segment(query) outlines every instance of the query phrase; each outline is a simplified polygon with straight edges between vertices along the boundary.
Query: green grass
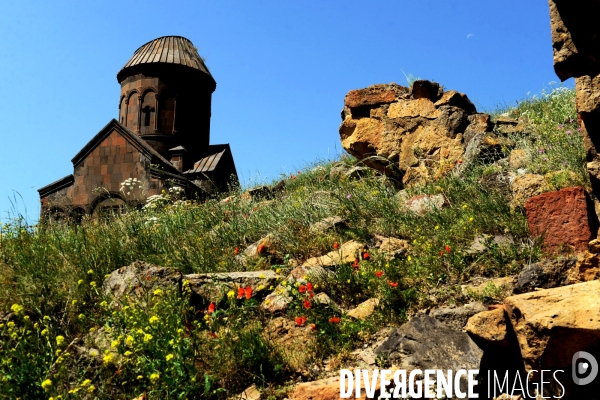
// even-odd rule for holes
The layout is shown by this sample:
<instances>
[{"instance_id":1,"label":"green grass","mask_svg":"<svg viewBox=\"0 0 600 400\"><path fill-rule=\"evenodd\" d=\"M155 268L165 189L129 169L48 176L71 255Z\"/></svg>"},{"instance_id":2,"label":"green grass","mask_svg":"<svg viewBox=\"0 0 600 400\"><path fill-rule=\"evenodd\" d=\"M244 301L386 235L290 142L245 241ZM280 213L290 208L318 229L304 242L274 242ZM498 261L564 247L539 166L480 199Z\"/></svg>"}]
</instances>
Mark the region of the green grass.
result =
<instances>
[{"instance_id":1,"label":"green grass","mask_svg":"<svg viewBox=\"0 0 600 400\"><path fill-rule=\"evenodd\" d=\"M359 164L349 156L337 161L319 162L286 179L286 190L273 201L249 202L234 191L229 200L215 199L202 203L180 201L128 213L109 221L85 220L79 225L56 221L29 227L20 218L0 227L0 309L13 314L0 325L0 398L133 398L145 393L150 398L227 398L255 383L273 398L285 397L285 384L300 375L305 379L316 377L307 367L328 360L341 360L378 328L400 323L419 307L469 301L459 286L475 276L498 277L518 273L525 264L543 256L538 242L530 240L524 211L511 208L505 193L482 186L480 179L491 172L511 173L505 163L473 165L463 176L448 175L423 185L406 188L407 194L443 194L448 206L419 217L403 208L393 182L372 172L358 180L328 178L333 163ZM333 244L355 239L373 247L375 234L408 240L412 248L397 259L370 248L370 259L361 261L358 271L349 264L337 265L330 280L315 288L315 293L324 289L336 304L346 310L369 298L378 297L382 304L371 318L362 322L349 319L338 306L303 305L309 294L293 289L294 301L283 317L291 319L306 317L306 326L315 326L312 338L303 349L286 349L264 333L273 316L261 310L258 301L223 297L212 314L190 307L189 292L152 294L145 305L125 303L113 309L99 291L106 274L139 259L187 273L252 270L282 268L282 276L291 269L287 260L300 262L333 250ZM590 186L585 172L582 140L575 123L574 92L558 89L505 111L514 117L528 117L527 134L512 137L518 147L530 154L526 172L545 174L554 189L576 184ZM276 234L274 251L243 266L234 253L268 234ZM66 349L74 338L88 338L101 334L108 345L94 361ZM477 254L467 252L475 237L482 234L512 236L515 242L507 247L490 246L489 251ZM334 215L346 218L349 229L316 233L310 230L311 224ZM493 290L485 298L494 299Z\"/></svg>"}]
</instances>

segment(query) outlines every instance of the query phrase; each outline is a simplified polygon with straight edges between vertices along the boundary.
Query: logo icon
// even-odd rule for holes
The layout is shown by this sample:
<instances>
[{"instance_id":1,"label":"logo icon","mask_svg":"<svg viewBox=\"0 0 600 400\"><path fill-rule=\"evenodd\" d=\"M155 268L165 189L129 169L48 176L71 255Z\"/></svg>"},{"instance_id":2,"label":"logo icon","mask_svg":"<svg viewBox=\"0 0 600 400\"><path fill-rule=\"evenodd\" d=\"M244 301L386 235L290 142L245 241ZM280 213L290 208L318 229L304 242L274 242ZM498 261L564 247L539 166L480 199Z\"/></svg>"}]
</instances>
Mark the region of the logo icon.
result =
<instances>
[{"instance_id":1,"label":"logo icon","mask_svg":"<svg viewBox=\"0 0 600 400\"><path fill-rule=\"evenodd\" d=\"M572 375L574 383L578 385L586 385L590 383L595 379L598 374L598 363L594 356L587 352L581 351L575 353L572 360Z\"/></svg>"}]
</instances>

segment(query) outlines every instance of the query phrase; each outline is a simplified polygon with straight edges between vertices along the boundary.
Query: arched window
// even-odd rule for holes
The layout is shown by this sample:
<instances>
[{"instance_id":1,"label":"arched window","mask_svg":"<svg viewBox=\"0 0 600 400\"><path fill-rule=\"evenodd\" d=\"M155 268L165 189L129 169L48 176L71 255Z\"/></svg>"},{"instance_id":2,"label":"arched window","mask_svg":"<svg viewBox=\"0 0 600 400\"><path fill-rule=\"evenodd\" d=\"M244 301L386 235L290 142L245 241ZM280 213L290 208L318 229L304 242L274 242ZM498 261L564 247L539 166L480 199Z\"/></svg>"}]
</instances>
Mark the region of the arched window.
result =
<instances>
[{"instance_id":1,"label":"arched window","mask_svg":"<svg viewBox=\"0 0 600 400\"><path fill-rule=\"evenodd\" d=\"M121 99L119 109L119 122L124 125L126 125L125 122L127 110L127 105L126 98L124 95Z\"/></svg>"},{"instance_id":2,"label":"arched window","mask_svg":"<svg viewBox=\"0 0 600 400\"><path fill-rule=\"evenodd\" d=\"M152 133L154 132L156 113L155 107L156 105L156 97L154 91L149 91L144 94L142 102L141 111L142 112L141 119L140 134L146 134Z\"/></svg>"}]
</instances>

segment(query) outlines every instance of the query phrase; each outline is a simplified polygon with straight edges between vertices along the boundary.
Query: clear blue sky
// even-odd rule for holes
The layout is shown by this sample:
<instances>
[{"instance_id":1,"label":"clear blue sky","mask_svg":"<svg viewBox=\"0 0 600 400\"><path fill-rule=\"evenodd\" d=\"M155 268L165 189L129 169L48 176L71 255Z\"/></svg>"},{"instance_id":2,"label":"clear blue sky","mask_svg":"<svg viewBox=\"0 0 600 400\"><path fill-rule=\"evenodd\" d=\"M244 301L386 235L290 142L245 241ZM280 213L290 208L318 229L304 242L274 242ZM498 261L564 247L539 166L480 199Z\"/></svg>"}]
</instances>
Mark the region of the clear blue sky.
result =
<instances>
[{"instance_id":1,"label":"clear blue sky","mask_svg":"<svg viewBox=\"0 0 600 400\"><path fill-rule=\"evenodd\" d=\"M180 35L189 38L199 49L218 84L213 97L211 142L230 143L242 183L272 179L281 173L295 171L316 160L332 157L342 151L337 130L345 92L377 83L406 83L403 72L434 81L467 94L480 110L491 110L526 97L527 92L538 93L548 82L558 80L553 72L548 7L546 1L418 0L336 1L252 0L140 1L39 1L21 0L0 2L0 132L3 150L0 159L0 218L5 218L15 191L21 195L16 208L35 222L40 211L37 189L72 172L71 158L118 112L119 86L115 75L139 46L161 35Z\"/></svg>"}]
</instances>

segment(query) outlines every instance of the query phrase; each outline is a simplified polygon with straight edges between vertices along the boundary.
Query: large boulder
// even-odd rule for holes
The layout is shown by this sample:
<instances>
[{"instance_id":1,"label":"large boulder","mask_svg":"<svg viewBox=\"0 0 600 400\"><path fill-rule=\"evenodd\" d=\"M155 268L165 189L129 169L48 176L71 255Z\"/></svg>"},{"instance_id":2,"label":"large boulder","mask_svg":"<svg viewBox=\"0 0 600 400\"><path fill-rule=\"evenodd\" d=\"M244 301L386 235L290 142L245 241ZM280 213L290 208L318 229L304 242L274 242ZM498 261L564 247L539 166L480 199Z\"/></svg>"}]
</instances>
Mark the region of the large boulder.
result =
<instances>
[{"instance_id":1,"label":"large boulder","mask_svg":"<svg viewBox=\"0 0 600 400\"><path fill-rule=\"evenodd\" d=\"M532 236L543 236L545 246L547 251L552 252L559 250L563 247L567 247L577 252L582 252L586 250L590 240L596 237L598 222L593 206L583 187L571 187L557 191L545 193L528 199L525 206L529 228Z\"/></svg>"},{"instance_id":2,"label":"large boulder","mask_svg":"<svg viewBox=\"0 0 600 400\"><path fill-rule=\"evenodd\" d=\"M535 291L506 298L505 305L520 348L521 356L527 371L547 369L554 370L562 369L566 372L562 377L561 382L568 391L574 386L570 383L572 358L578 351L586 351L598 358L600 354L600 281L596 280L557 288ZM587 385L597 393L599 384Z\"/></svg>"},{"instance_id":3,"label":"large boulder","mask_svg":"<svg viewBox=\"0 0 600 400\"><path fill-rule=\"evenodd\" d=\"M577 283L600 279L600 241L597 239L593 239L588 245L588 251L585 252L581 258L577 260L574 267L568 271L567 279L568 283Z\"/></svg>"},{"instance_id":4,"label":"large boulder","mask_svg":"<svg viewBox=\"0 0 600 400\"><path fill-rule=\"evenodd\" d=\"M477 114L475 107L465 95L453 90L444 93L439 84L423 80L414 82L410 89L395 84L370 86L364 89L350 91L346 96L342 116L343 121L339 129L342 145L346 151L362 160L368 165L388 174L396 173L398 169L407 177L415 177L410 172L415 168L418 176L423 177L431 172L437 174L448 171L460 160L464 153L463 134L467 131L471 133L481 133L492 129L488 117L472 117Z\"/></svg>"},{"instance_id":5,"label":"large boulder","mask_svg":"<svg viewBox=\"0 0 600 400\"><path fill-rule=\"evenodd\" d=\"M376 350L376 355L383 356L399 369L411 370L416 369L436 369L456 371L460 369L478 369L483 355L482 351L471 339L466 333L455 330L439 322L435 318L421 313L399 328L394 330L391 334ZM460 385L462 392L467 390L467 379L460 379Z\"/></svg>"},{"instance_id":6,"label":"large boulder","mask_svg":"<svg viewBox=\"0 0 600 400\"><path fill-rule=\"evenodd\" d=\"M594 1L573 2L568 0L549 0L550 15L552 42L554 54L554 69L559 78L563 81L571 77L578 77L586 75L596 75L600 73L600 27L597 22L600 14L600 2Z\"/></svg>"}]
</instances>

